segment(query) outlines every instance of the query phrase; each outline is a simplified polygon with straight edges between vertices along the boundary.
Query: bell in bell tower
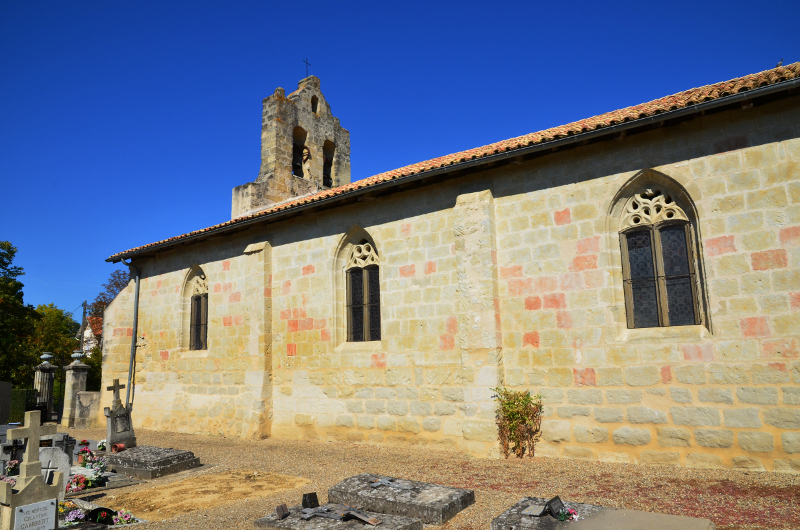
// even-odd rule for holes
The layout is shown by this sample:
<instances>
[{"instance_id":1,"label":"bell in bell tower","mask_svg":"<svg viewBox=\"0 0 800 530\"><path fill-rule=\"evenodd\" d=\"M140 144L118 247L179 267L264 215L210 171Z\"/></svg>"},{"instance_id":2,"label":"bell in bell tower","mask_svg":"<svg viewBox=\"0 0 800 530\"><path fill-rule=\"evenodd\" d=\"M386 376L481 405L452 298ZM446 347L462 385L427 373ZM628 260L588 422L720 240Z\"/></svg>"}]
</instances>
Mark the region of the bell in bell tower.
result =
<instances>
[{"instance_id":1,"label":"bell in bell tower","mask_svg":"<svg viewBox=\"0 0 800 530\"><path fill-rule=\"evenodd\" d=\"M275 204L330 188L350 183L350 155L349 132L340 126L339 119L333 116L329 106L320 90L320 80L313 75L299 81L298 89L287 96L282 88L277 88L274 93L263 101L261 145L261 164L259 174L255 181L234 188L232 195L232 219L263 210Z\"/></svg>"}]
</instances>

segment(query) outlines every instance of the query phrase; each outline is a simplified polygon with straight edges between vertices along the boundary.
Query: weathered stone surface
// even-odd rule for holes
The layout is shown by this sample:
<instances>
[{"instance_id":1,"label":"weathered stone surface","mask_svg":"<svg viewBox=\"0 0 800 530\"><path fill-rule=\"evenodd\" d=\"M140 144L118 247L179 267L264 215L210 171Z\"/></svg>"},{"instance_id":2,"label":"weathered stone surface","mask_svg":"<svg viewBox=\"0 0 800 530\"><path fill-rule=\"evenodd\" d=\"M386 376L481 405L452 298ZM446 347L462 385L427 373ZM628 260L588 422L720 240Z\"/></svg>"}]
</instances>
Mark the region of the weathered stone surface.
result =
<instances>
[{"instance_id":1,"label":"weathered stone surface","mask_svg":"<svg viewBox=\"0 0 800 530\"><path fill-rule=\"evenodd\" d=\"M783 395L783 403L787 405L800 405L800 387L782 387Z\"/></svg>"},{"instance_id":2,"label":"weathered stone surface","mask_svg":"<svg viewBox=\"0 0 800 530\"><path fill-rule=\"evenodd\" d=\"M201 465L199 458L195 457L193 453L188 451L141 445L121 452L108 454L109 469L120 474L127 475L142 479L151 479L175 473Z\"/></svg>"},{"instance_id":3,"label":"weathered stone surface","mask_svg":"<svg viewBox=\"0 0 800 530\"><path fill-rule=\"evenodd\" d=\"M724 410L724 421L726 427L737 428L760 428L762 425L759 415L759 409L751 408L745 409L728 409Z\"/></svg>"},{"instance_id":4,"label":"weathered stone surface","mask_svg":"<svg viewBox=\"0 0 800 530\"><path fill-rule=\"evenodd\" d=\"M763 463L760 459L755 457L741 456L736 456L732 458L732 463L733 467L738 468L752 470L763 471L764 469Z\"/></svg>"},{"instance_id":5,"label":"weathered stone surface","mask_svg":"<svg viewBox=\"0 0 800 530\"><path fill-rule=\"evenodd\" d=\"M744 403L766 405L777 405L778 396L777 395L777 389L772 387L739 387L737 390L737 397L740 402Z\"/></svg>"},{"instance_id":6,"label":"weathered stone surface","mask_svg":"<svg viewBox=\"0 0 800 530\"><path fill-rule=\"evenodd\" d=\"M643 394L641 390L618 389L606 390L606 398L609 404L620 404L641 403Z\"/></svg>"},{"instance_id":7,"label":"weathered stone surface","mask_svg":"<svg viewBox=\"0 0 800 530\"><path fill-rule=\"evenodd\" d=\"M675 369L676 378L680 383L700 385L706 383L706 373L704 365L683 365L685 366L680 366Z\"/></svg>"},{"instance_id":8,"label":"weathered stone surface","mask_svg":"<svg viewBox=\"0 0 800 530\"><path fill-rule=\"evenodd\" d=\"M781 439L783 450L787 453L792 454L796 453L800 453L800 432L785 432L781 434Z\"/></svg>"},{"instance_id":9,"label":"weathered stone surface","mask_svg":"<svg viewBox=\"0 0 800 530\"><path fill-rule=\"evenodd\" d=\"M587 504L577 503L561 499L566 508L575 510L581 519L576 522L560 522L550 515L539 517L524 515L522 512L531 505L543 506L549 499L533 497L526 497L492 520L491 530L554 530L573 526L590 530L637 530L641 529L676 530L714 530L714 525L709 519L697 519L688 517L610 508Z\"/></svg>"},{"instance_id":10,"label":"weathered stone surface","mask_svg":"<svg viewBox=\"0 0 800 530\"><path fill-rule=\"evenodd\" d=\"M772 434L760 432L739 432L737 436L739 446L746 451L751 452L770 452L774 450L774 438Z\"/></svg>"},{"instance_id":11,"label":"weathered stone surface","mask_svg":"<svg viewBox=\"0 0 800 530\"><path fill-rule=\"evenodd\" d=\"M784 429L800 429L800 409L796 408L772 408L764 411L764 422L770 425Z\"/></svg>"},{"instance_id":12,"label":"weathered stone surface","mask_svg":"<svg viewBox=\"0 0 800 530\"><path fill-rule=\"evenodd\" d=\"M387 478L376 474L361 474L344 480L330 488L328 492L329 502L346 504L359 507L369 511L415 518L426 524L441 525L475 502L473 490L462 489L421 482L393 478L389 480L409 489L400 489L385 485L373 488L373 481Z\"/></svg>"},{"instance_id":13,"label":"weathered stone surface","mask_svg":"<svg viewBox=\"0 0 800 530\"><path fill-rule=\"evenodd\" d=\"M708 388L700 388L698 391L698 400L701 402L709 402L718 403L733 404L733 394L730 389Z\"/></svg>"},{"instance_id":14,"label":"weathered stone surface","mask_svg":"<svg viewBox=\"0 0 800 530\"><path fill-rule=\"evenodd\" d=\"M598 389L579 390L571 389L568 392L568 399L569 403L582 405L589 404L602 404L603 400L602 391Z\"/></svg>"},{"instance_id":15,"label":"weathered stone surface","mask_svg":"<svg viewBox=\"0 0 800 530\"><path fill-rule=\"evenodd\" d=\"M581 406L561 406L557 408L557 412L559 417L568 419L577 416L589 416L590 412L590 408Z\"/></svg>"},{"instance_id":16,"label":"weathered stone surface","mask_svg":"<svg viewBox=\"0 0 800 530\"><path fill-rule=\"evenodd\" d=\"M603 423L619 423L624 421L624 413L622 409L612 408L599 408L594 408L594 413L596 421Z\"/></svg>"},{"instance_id":17,"label":"weathered stone surface","mask_svg":"<svg viewBox=\"0 0 800 530\"><path fill-rule=\"evenodd\" d=\"M697 429L695 432L695 439L700 446L713 448L730 448L733 444L733 431L725 430Z\"/></svg>"},{"instance_id":18,"label":"weathered stone surface","mask_svg":"<svg viewBox=\"0 0 800 530\"><path fill-rule=\"evenodd\" d=\"M303 511L302 505L289 506L289 515L283 519L278 519L274 513L265 517L256 520L254 524L256 529L281 530L348 530L353 528L366 527L372 527L351 517L343 520L338 520L322 517L313 517L307 520L302 519ZM411 517L361 510L365 516L381 521L378 527L389 530L423 530L423 525L420 520ZM332 510L345 510L349 507L335 503L328 503L320 506L320 508L328 508Z\"/></svg>"},{"instance_id":19,"label":"weathered stone surface","mask_svg":"<svg viewBox=\"0 0 800 530\"><path fill-rule=\"evenodd\" d=\"M668 427L660 427L657 431L657 439L659 447L689 447L691 443L691 433L687 430Z\"/></svg>"},{"instance_id":20,"label":"weathered stone surface","mask_svg":"<svg viewBox=\"0 0 800 530\"><path fill-rule=\"evenodd\" d=\"M613 431L612 435L615 444L621 445L625 444L630 445L645 445L650 443L651 437L650 431L645 429L637 429L629 427L623 427Z\"/></svg>"},{"instance_id":21,"label":"weathered stone surface","mask_svg":"<svg viewBox=\"0 0 800 530\"><path fill-rule=\"evenodd\" d=\"M648 450L641 453L639 457L640 462L646 464L657 464L680 465L680 453L676 452L671 452Z\"/></svg>"},{"instance_id":22,"label":"weathered stone surface","mask_svg":"<svg viewBox=\"0 0 800 530\"><path fill-rule=\"evenodd\" d=\"M657 384L660 379L659 371L657 367L653 366L635 366L625 369L625 382L631 386L645 386Z\"/></svg>"},{"instance_id":23,"label":"weathered stone surface","mask_svg":"<svg viewBox=\"0 0 800 530\"><path fill-rule=\"evenodd\" d=\"M607 442L609 435L609 431L607 428L598 426L594 427L589 427L581 425L578 425L574 427L573 431L576 441L580 443L596 443Z\"/></svg>"},{"instance_id":24,"label":"weathered stone surface","mask_svg":"<svg viewBox=\"0 0 800 530\"><path fill-rule=\"evenodd\" d=\"M704 453L689 453L686 457L686 467L699 468L723 468L725 467L720 457L716 455Z\"/></svg>"},{"instance_id":25,"label":"weathered stone surface","mask_svg":"<svg viewBox=\"0 0 800 530\"><path fill-rule=\"evenodd\" d=\"M569 458L587 460L595 460L596 458L593 450L589 448L583 447L565 447L564 452L564 457Z\"/></svg>"},{"instance_id":26,"label":"weathered stone surface","mask_svg":"<svg viewBox=\"0 0 800 530\"><path fill-rule=\"evenodd\" d=\"M646 423L653 423L660 424L667 423L667 417L665 412L645 407L633 406L627 408L627 417L629 422L637 424Z\"/></svg>"},{"instance_id":27,"label":"weathered stone surface","mask_svg":"<svg viewBox=\"0 0 800 530\"><path fill-rule=\"evenodd\" d=\"M692 396L691 392L687 389L679 388L670 388L670 395L673 400L678 403L692 403Z\"/></svg>"},{"instance_id":28,"label":"weathered stone surface","mask_svg":"<svg viewBox=\"0 0 800 530\"><path fill-rule=\"evenodd\" d=\"M671 407L670 410L673 420L676 425L701 426L720 426L720 420L719 409L707 407Z\"/></svg>"},{"instance_id":29,"label":"weathered stone surface","mask_svg":"<svg viewBox=\"0 0 800 530\"><path fill-rule=\"evenodd\" d=\"M544 419L541 424L541 430L543 439L552 443L567 442L571 441L571 422L564 420L552 420Z\"/></svg>"},{"instance_id":30,"label":"weathered stone surface","mask_svg":"<svg viewBox=\"0 0 800 530\"><path fill-rule=\"evenodd\" d=\"M775 459L774 462L774 469L776 472L791 473L800 473L800 459Z\"/></svg>"}]
</instances>

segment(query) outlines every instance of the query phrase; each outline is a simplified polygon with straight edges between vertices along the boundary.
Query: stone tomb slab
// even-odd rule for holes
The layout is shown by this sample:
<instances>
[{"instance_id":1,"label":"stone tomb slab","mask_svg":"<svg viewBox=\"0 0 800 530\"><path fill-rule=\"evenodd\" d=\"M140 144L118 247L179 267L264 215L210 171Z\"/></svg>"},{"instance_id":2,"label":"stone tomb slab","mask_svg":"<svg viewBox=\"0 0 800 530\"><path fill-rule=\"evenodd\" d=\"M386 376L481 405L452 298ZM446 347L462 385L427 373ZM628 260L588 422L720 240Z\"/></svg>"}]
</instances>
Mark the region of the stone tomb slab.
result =
<instances>
[{"instance_id":1,"label":"stone tomb slab","mask_svg":"<svg viewBox=\"0 0 800 530\"><path fill-rule=\"evenodd\" d=\"M533 505L543 506L549 499L528 497L522 500L491 521L491 530L558 530L562 529L591 530L715 530L715 525L710 520L640 511L602 507L595 505L571 502L562 500L563 504L568 508L576 510L580 519L572 522L560 521L550 515L538 517L521 514L525 509Z\"/></svg>"},{"instance_id":2,"label":"stone tomb slab","mask_svg":"<svg viewBox=\"0 0 800 530\"><path fill-rule=\"evenodd\" d=\"M289 508L289 515L280 521L274 513L266 517L261 518L255 521L255 528L259 529L278 530L369 530L373 528L381 530L423 530L423 525L419 520L411 517L372 512L365 510L361 510L365 515L378 520L380 524L373 526L357 519L338 520L316 516L306 520L302 519L302 505L297 505ZM341 504L329 503L319 507L334 509L341 508Z\"/></svg>"},{"instance_id":3,"label":"stone tomb slab","mask_svg":"<svg viewBox=\"0 0 800 530\"><path fill-rule=\"evenodd\" d=\"M346 504L362 509L380 513L399 515L416 518L427 524L441 525L475 502L474 490L463 489L372 474L361 474L344 480L330 488L328 494L329 502Z\"/></svg>"},{"instance_id":4,"label":"stone tomb slab","mask_svg":"<svg viewBox=\"0 0 800 530\"><path fill-rule=\"evenodd\" d=\"M117 473L147 480L175 473L200 466L200 460L189 451L149 446L138 446L116 453L112 453L107 456L109 468Z\"/></svg>"}]
</instances>

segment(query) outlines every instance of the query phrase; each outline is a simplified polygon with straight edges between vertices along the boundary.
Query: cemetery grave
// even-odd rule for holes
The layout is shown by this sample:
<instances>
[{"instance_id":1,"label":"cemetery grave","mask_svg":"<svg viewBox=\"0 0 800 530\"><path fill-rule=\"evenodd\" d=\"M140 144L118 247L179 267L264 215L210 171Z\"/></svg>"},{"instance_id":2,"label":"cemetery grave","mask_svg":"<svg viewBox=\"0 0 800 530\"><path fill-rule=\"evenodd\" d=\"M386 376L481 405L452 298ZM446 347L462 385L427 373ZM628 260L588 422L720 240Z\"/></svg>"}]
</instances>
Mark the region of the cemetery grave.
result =
<instances>
[{"instance_id":1,"label":"cemetery grave","mask_svg":"<svg viewBox=\"0 0 800 530\"><path fill-rule=\"evenodd\" d=\"M563 501L563 508L576 512L579 519L572 521L561 521L549 512L540 515L548 502L548 498L526 497L492 520L490 530L553 530L565 528L580 530L632 530L636 529L659 530L714 530L715 526L710 520L640 511L604 507L595 505Z\"/></svg>"},{"instance_id":2,"label":"cemetery grave","mask_svg":"<svg viewBox=\"0 0 800 530\"><path fill-rule=\"evenodd\" d=\"M343 504L329 503L313 508L305 508L301 505L293 506L288 508L289 514L280 520L276 513L256 520L255 527L259 529L278 530L329 530L378 527L383 530L422 530L423 526L419 519L404 516L378 513L362 510L355 510L351 507ZM375 525L368 523L363 519L375 521Z\"/></svg>"},{"instance_id":3,"label":"cemetery grave","mask_svg":"<svg viewBox=\"0 0 800 530\"><path fill-rule=\"evenodd\" d=\"M191 512L220 506L231 502L249 499L256 499L284 491L302 487L311 481L305 478L248 470L235 470L215 473L204 473L177 481L131 492L120 493L112 492L105 495L102 500L105 506L118 509L128 509L140 516L153 521L160 521Z\"/></svg>"},{"instance_id":4,"label":"cemetery grave","mask_svg":"<svg viewBox=\"0 0 800 530\"><path fill-rule=\"evenodd\" d=\"M361 507L367 510L381 513L402 515L416 518L427 524L441 525L453 517L460 511L474 503L475 499L474 491L470 490L388 477L372 474L361 474L344 480L329 489L329 502L340 503Z\"/></svg>"}]
</instances>

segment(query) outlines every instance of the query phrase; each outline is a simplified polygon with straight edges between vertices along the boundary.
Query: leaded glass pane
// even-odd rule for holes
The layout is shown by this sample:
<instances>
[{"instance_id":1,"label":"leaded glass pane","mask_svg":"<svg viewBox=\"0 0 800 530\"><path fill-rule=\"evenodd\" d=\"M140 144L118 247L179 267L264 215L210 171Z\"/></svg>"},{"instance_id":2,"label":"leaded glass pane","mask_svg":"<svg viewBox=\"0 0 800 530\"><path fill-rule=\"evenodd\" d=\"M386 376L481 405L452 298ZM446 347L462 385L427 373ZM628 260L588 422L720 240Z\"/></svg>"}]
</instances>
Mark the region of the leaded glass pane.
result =
<instances>
[{"instance_id":1,"label":"leaded glass pane","mask_svg":"<svg viewBox=\"0 0 800 530\"><path fill-rule=\"evenodd\" d=\"M350 329L350 341L364 341L364 296L363 269L359 268L353 268L348 271L349 287L349 296L348 305Z\"/></svg>"},{"instance_id":2,"label":"leaded glass pane","mask_svg":"<svg viewBox=\"0 0 800 530\"><path fill-rule=\"evenodd\" d=\"M661 244L664 268L664 273L666 277L683 275L688 275L690 272L685 227L682 225L674 225L660 229Z\"/></svg>"},{"instance_id":3,"label":"leaded glass pane","mask_svg":"<svg viewBox=\"0 0 800 530\"><path fill-rule=\"evenodd\" d=\"M380 295L379 272L378 267L370 267L366 269L368 276L368 299L367 303L372 304L380 304Z\"/></svg>"},{"instance_id":4,"label":"leaded glass pane","mask_svg":"<svg viewBox=\"0 0 800 530\"><path fill-rule=\"evenodd\" d=\"M368 305L369 317L369 341L376 341L381 339L381 331L380 308L380 304Z\"/></svg>"},{"instance_id":5,"label":"leaded glass pane","mask_svg":"<svg viewBox=\"0 0 800 530\"><path fill-rule=\"evenodd\" d=\"M627 241L630 276L630 280L650 279L655 277L653 262L651 236L649 231L638 231L627 234Z\"/></svg>"},{"instance_id":6,"label":"leaded glass pane","mask_svg":"<svg viewBox=\"0 0 800 530\"><path fill-rule=\"evenodd\" d=\"M351 341L364 341L364 305L354 305L350 307L351 313Z\"/></svg>"},{"instance_id":7,"label":"leaded glass pane","mask_svg":"<svg viewBox=\"0 0 800 530\"><path fill-rule=\"evenodd\" d=\"M695 319L694 298L692 288L692 276L686 276L666 279L666 284L669 318L669 323L671 326L694 325Z\"/></svg>"},{"instance_id":8,"label":"leaded glass pane","mask_svg":"<svg viewBox=\"0 0 800 530\"><path fill-rule=\"evenodd\" d=\"M354 268L349 270L350 280L350 293L351 297L349 302L351 306L363 305L364 301L363 282L363 269L358 268Z\"/></svg>"},{"instance_id":9,"label":"leaded glass pane","mask_svg":"<svg viewBox=\"0 0 800 530\"><path fill-rule=\"evenodd\" d=\"M658 311L658 304L656 290L656 284L654 280L646 281L631 281L631 289L633 302L634 324L634 328L655 327L659 326Z\"/></svg>"}]
</instances>

